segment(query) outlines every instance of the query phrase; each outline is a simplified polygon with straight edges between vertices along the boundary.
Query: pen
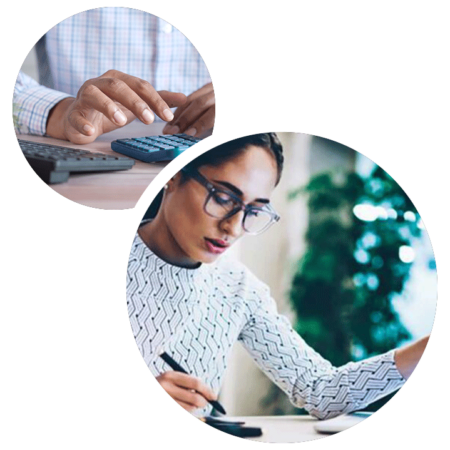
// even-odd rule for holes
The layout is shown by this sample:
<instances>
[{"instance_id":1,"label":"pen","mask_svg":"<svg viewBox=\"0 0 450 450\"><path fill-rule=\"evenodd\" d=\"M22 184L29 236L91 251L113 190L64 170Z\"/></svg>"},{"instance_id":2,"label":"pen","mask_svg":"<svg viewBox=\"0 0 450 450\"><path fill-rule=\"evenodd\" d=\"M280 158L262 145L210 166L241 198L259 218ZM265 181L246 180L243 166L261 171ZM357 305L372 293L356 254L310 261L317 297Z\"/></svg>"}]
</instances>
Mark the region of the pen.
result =
<instances>
[{"instance_id":1,"label":"pen","mask_svg":"<svg viewBox=\"0 0 450 450\"><path fill-rule=\"evenodd\" d=\"M208 416L203 416L205 417L200 417L199 420L207 424L215 424L227 426L236 426L245 424L245 422L241 421L222 420L214 417Z\"/></svg>"},{"instance_id":2,"label":"pen","mask_svg":"<svg viewBox=\"0 0 450 450\"><path fill-rule=\"evenodd\" d=\"M181 366L170 357L167 353L163 352L163 353L159 355L173 370L187 374L188 374ZM218 401L208 400L209 403L217 410L222 414L226 414L226 413L223 407Z\"/></svg>"}]
</instances>

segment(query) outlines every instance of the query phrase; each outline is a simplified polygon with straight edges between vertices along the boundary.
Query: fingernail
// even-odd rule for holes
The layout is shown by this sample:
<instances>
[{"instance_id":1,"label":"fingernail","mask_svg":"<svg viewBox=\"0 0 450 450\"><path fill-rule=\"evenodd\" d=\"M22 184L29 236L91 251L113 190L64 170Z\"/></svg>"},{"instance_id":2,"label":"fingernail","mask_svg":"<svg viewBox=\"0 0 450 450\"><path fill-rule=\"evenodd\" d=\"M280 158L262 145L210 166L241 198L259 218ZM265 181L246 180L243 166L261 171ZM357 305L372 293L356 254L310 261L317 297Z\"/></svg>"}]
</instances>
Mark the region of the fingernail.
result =
<instances>
[{"instance_id":1,"label":"fingernail","mask_svg":"<svg viewBox=\"0 0 450 450\"><path fill-rule=\"evenodd\" d=\"M90 133L94 131L93 127L90 126L86 124L86 125L83 126L83 131L90 134Z\"/></svg>"},{"instance_id":2,"label":"fingernail","mask_svg":"<svg viewBox=\"0 0 450 450\"><path fill-rule=\"evenodd\" d=\"M120 124L120 125L124 124L127 120L125 115L119 110L115 112L113 117L116 123Z\"/></svg>"},{"instance_id":3,"label":"fingernail","mask_svg":"<svg viewBox=\"0 0 450 450\"><path fill-rule=\"evenodd\" d=\"M198 131L194 128L191 128L184 133L191 136L194 136L197 132Z\"/></svg>"},{"instance_id":4,"label":"fingernail","mask_svg":"<svg viewBox=\"0 0 450 450\"><path fill-rule=\"evenodd\" d=\"M174 118L174 116L170 109L165 109L162 113L162 114L165 119L165 120L170 121Z\"/></svg>"},{"instance_id":5,"label":"fingernail","mask_svg":"<svg viewBox=\"0 0 450 450\"><path fill-rule=\"evenodd\" d=\"M163 130L163 132L170 134L175 134L179 132L179 128L178 126L174 126L168 125L170 126L166 126Z\"/></svg>"},{"instance_id":6,"label":"fingernail","mask_svg":"<svg viewBox=\"0 0 450 450\"><path fill-rule=\"evenodd\" d=\"M142 118L143 118L145 122L152 123L154 120L154 116L150 110L149 109L145 109L142 114Z\"/></svg>"}]
</instances>

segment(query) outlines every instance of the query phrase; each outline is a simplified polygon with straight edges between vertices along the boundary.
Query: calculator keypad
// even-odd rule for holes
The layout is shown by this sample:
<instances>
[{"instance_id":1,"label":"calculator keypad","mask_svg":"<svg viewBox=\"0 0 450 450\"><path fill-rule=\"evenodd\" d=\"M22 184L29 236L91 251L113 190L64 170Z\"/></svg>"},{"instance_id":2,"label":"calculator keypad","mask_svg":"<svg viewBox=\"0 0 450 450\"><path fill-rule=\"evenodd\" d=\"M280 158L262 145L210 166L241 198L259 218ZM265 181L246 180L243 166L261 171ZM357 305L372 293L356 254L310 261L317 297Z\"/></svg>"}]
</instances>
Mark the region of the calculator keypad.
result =
<instances>
[{"instance_id":1,"label":"calculator keypad","mask_svg":"<svg viewBox=\"0 0 450 450\"><path fill-rule=\"evenodd\" d=\"M200 141L200 139L184 134L177 134L175 135L153 136L131 138L127 139L119 139L112 142L112 149L117 152L139 159L145 162L150 162L167 161L172 159L196 143Z\"/></svg>"}]
</instances>

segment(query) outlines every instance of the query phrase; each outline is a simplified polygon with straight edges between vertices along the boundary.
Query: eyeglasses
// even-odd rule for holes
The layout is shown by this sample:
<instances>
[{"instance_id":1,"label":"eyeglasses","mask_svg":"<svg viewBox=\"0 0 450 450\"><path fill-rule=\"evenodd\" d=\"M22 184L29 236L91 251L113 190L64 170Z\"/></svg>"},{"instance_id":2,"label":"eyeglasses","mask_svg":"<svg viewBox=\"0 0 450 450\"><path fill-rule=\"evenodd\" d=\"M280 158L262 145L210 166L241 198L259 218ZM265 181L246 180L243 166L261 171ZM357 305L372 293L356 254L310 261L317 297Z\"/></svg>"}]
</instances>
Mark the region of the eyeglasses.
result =
<instances>
[{"instance_id":1,"label":"eyeglasses","mask_svg":"<svg viewBox=\"0 0 450 450\"><path fill-rule=\"evenodd\" d=\"M272 225L280 220L280 217L269 203L262 207L258 207L253 205L244 204L240 198L228 191L223 190L214 186L211 182L196 170L183 168L182 171L187 175L195 180L207 189L208 193L204 205L204 209L205 213L212 217L223 220L228 219L241 211L244 211L242 226L245 231L250 234L255 235L259 234L265 231Z\"/></svg>"}]
</instances>

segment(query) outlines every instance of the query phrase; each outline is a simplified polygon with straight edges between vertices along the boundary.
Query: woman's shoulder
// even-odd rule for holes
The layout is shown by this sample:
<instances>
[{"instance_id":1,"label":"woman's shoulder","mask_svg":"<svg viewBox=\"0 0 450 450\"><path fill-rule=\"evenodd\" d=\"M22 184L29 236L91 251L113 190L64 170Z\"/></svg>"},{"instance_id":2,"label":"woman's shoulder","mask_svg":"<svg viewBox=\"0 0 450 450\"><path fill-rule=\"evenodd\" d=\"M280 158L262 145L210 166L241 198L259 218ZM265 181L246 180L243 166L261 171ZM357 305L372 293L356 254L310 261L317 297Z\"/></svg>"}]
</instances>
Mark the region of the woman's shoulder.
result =
<instances>
[{"instance_id":1,"label":"woman's shoulder","mask_svg":"<svg viewBox=\"0 0 450 450\"><path fill-rule=\"evenodd\" d=\"M166 265L163 261L158 258L150 249L141 237L137 231L131 246L128 262L128 270L131 271L141 270L144 268L150 270L155 270L161 266Z\"/></svg>"},{"instance_id":2,"label":"woman's shoulder","mask_svg":"<svg viewBox=\"0 0 450 450\"><path fill-rule=\"evenodd\" d=\"M144 253L147 247L141 238L138 232L136 232L135 236L134 236L130 252L130 259L135 258Z\"/></svg>"}]
</instances>

